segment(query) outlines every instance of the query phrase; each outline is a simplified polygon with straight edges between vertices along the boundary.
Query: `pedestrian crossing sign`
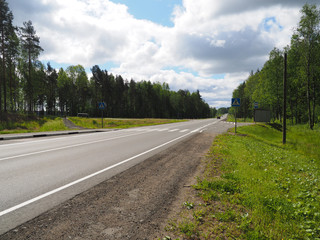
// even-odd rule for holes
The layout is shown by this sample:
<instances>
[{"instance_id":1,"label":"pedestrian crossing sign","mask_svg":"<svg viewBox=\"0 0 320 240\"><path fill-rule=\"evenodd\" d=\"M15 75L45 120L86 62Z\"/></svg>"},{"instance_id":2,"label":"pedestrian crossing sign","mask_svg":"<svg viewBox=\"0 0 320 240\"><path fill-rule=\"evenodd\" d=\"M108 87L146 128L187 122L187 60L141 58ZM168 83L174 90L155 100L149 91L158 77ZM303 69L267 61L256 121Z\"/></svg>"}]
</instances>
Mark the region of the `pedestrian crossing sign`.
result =
<instances>
[{"instance_id":1,"label":"pedestrian crossing sign","mask_svg":"<svg viewBox=\"0 0 320 240\"><path fill-rule=\"evenodd\" d=\"M232 107L240 107L241 99L239 98L232 98L232 105L231 103Z\"/></svg>"},{"instance_id":2,"label":"pedestrian crossing sign","mask_svg":"<svg viewBox=\"0 0 320 240\"><path fill-rule=\"evenodd\" d=\"M99 102L99 109L104 110L106 106L107 105L103 102Z\"/></svg>"}]
</instances>

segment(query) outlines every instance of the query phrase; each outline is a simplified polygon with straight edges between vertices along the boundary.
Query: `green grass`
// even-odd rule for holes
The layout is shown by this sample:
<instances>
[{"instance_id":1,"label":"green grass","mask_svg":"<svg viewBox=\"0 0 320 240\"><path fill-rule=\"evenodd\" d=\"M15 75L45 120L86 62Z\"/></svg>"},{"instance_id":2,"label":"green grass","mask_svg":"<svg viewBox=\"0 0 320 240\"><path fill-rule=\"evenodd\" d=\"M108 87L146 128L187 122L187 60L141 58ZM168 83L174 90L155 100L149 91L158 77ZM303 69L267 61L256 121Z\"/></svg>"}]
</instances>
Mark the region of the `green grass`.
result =
<instances>
[{"instance_id":1,"label":"green grass","mask_svg":"<svg viewBox=\"0 0 320 240\"><path fill-rule=\"evenodd\" d=\"M237 116L237 122L253 122L253 118L238 118ZM234 115L230 114L228 114L227 119L228 122L235 122L235 120Z\"/></svg>"},{"instance_id":2,"label":"green grass","mask_svg":"<svg viewBox=\"0 0 320 240\"><path fill-rule=\"evenodd\" d=\"M18 114L7 113L4 117L7 121L0 121L0 134L21 133L35 132L52 131L58 131L69 130L65 126L62 118L58 117L49 116L45 117L38 117L34 115ZM104 128L126 128L142 126L157 125L161 124L179 122L185 120L159 119L110 119L104 118ZM101 118L92 118L70 117L69 119L77 125L82 127L94 129L101 128Z\"/></svg>"},{"instance_id":3,"label":"green grass","mask_svg":"<svg viewBox=\"0 0 320 240\"><path fill-rule=\"evenodd\" d=\"M54 119L50 119L45 122L45 123L40 126L39 130L40 132L47 131L57 131L68 130L68 129L64 124L62 119L60 118L56 118Z\"/></svg>"},{"instance_id":4,"label":"green grass","mask_svg":"<svg viewBox=\"0 0 320 240\"><path fill-rule=\"evenodd\" d=\"M184 120L163 119L114 119L104 118L103 125L104 123L104 128L126 128L143 126L156 125L169 123L180 122ZM75 124L82 127L94 129L102 127L101 122L101 118L88 118L74 117L70 117L69 120L70 120Z\"/></svg>"},{"instance_id":5,"label":"green grass","mask_svg":"<svg viewBox=\"0 0 320 240\"><path fill-rule=\"evenodd\" d=\"M184 228L179 231L178 227L174 229L187 239L191 239L186 229L188 225L196 239L320 239L320 130L310 131L306 126L289 126L287 134L287 145L282 145L282 133L277 125L267 125L257 124L249 126L239 127L237 136L231 133L218 136L215 140L207 158L207 166L204 176L200 177L194 187L197 191L203 204L194 207L191 211L202 211L201 222L191 217L182 220Z\"/></svg>"},{"instance_id":6,"label":"green grass","mask_svg":"<svg viewBox=\"0 0 320 240\"><path fill-rule=\"evenodd\" d=\"M19 115L11 115L7 121L1 121L0 124L0 134L21 133L35 132L52 131L56 131L69 130L65 126L61 117L45 117L39 118L35 116Z\"/></svg>"}]
</instances>

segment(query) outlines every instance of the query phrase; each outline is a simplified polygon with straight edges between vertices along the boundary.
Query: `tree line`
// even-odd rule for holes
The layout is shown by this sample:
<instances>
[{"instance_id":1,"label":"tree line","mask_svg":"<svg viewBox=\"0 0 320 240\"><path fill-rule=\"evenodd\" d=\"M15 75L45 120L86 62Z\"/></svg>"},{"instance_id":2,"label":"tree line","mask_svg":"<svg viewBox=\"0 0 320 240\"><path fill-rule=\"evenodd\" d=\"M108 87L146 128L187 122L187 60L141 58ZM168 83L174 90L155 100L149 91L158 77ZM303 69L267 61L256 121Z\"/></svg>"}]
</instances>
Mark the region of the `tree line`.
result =
<instances>
[{"instance_id":1,"label":"tree line","mask_svg":"<svg viewBox=\"0 0 320 240\"><path fill-rule=\"evenodd\" d=\"M101 114L98 106L98 102L105 102L107 106L105 116L112 117L135 117L142 118L146 117L165 118L204 118L216 116L216 109L209 106L201 97L199 91L191 93L187 90L171 91L168 84L154 83L147 81L136 82L132 79L128 81L120 76L115 76L100 68L96 65L92 67L92 77L89 79L83 66L79 65L70 66L65 69L62 68L58 71L52 67L50 63L44 64L37 59L43 50L40 45L40 38L38 37L31 21L24 22L22 27L13 26L13 15L8 6L6 0L0 0L0 58L1 62L0 77L0 119L4 117L6 112L23 112L56 115L77 115L77 113L87 113L91 116L97 116Z\"/></svg>"},{"instance_id":2,"label":"tree line","mask_svg":"<svg viewBox=\"0 0 320 240\"><path fill-rule=\"evenodd\" d=\"M262 69L255 72L251 72L250 76L233 91L233 98L241 98L241 105L237 110L237 116L252 118L254 110L253 103L258 102L260 108L270 110L274 120L281 120L283 116L283 88L284 66L284 53L287 53L287 115L292 124L304 123L308 123L311 130L315 124L320 121L320 9L315 5L305 4L301 10L301 19L291 38L291 43L282 50L275 48L269 53L269 58L265 63ZM234 106L230 111L235 111Z\"/></svg>"}]
</instances>

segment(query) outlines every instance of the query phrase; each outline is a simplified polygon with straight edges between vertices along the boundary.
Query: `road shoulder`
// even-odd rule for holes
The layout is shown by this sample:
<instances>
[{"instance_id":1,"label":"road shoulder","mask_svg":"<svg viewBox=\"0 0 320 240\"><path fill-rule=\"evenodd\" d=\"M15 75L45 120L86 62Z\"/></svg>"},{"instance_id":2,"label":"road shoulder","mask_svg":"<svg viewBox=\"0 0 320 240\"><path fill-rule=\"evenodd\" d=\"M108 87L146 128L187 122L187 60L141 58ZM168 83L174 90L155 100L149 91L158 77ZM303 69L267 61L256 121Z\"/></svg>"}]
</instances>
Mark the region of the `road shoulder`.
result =
<instances>
[{"instance_id":1,"label":"road shoulder","mask_svg":"<svg viewBox=\"0 0 320 240\"><path fill-rule=\"evenodd\" d=\"M170 215L183 200L185 192L198 174L202 159L208 151L216 134L203 133L198 134L179 143L118 175L77 196L30 221L2 235L0 239L74 239L78 240L91 239L150 239L163 237L164 231L164 226Z\"/></svg>"}]
</instances>

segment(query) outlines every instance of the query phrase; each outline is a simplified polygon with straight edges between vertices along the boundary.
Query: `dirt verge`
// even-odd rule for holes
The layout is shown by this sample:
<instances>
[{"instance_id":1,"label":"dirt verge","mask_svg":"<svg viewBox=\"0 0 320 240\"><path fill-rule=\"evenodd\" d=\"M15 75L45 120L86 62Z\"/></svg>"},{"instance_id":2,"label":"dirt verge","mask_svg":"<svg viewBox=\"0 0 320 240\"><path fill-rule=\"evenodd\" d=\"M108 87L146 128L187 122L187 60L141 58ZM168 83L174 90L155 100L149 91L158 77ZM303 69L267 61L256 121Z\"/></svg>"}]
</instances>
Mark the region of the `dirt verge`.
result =
<instances>
[{"instance_id":1,"label":"dirt verge","mask_svg":"<svg viewBox=\"0 0 320 240\"><path fill-rule=\"evenodd\" d=\"M164 226L170 214L175 211L176 206L180 205L185 199L185 194L188 190L187 186L194 182L194 178L199 172L202 158L208 151L216 134L203 133L194 136L164 151L112 178L83 193L28 222L0 236L0 240L15 239L44 239L48 240L69 239L81 240L88 239L155 239L164 237Z\"/></svg>"},{"instance_id":2,"label":"dirt verge","mask_svg":"<svg viewBox=\"0 0 320 240\"><path fill-rule=\"evenodd\" d=\"M86 128L79 126L75 125L73 122L66 118L63 118L64 125L68 128L71 129L86 129Z\"/></svg>"}]
</instances>

